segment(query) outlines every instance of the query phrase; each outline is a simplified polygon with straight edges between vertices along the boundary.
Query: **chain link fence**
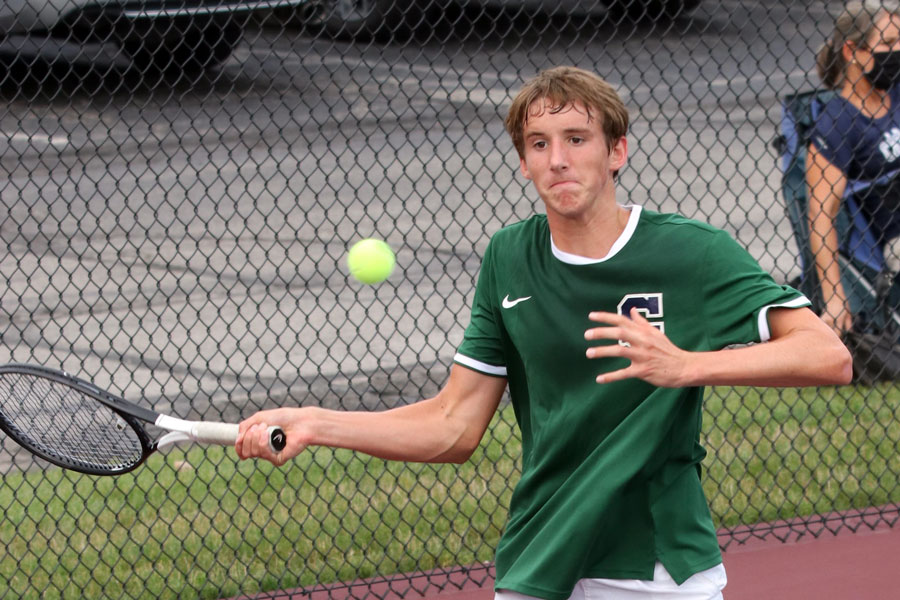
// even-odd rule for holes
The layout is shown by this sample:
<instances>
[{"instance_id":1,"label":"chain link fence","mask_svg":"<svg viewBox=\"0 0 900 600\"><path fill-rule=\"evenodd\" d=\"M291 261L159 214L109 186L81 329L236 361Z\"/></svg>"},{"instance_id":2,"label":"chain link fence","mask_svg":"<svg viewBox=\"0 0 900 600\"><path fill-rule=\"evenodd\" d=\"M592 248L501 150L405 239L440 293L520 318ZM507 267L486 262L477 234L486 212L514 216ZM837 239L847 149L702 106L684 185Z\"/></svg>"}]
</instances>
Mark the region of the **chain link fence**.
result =
<instances>
[{"instance_id":1,"label":"chain link fence","mask_svg":"<svg viewBox=\"0 0 900 600\"><path fill-rule=\"evenodd\" d=\"M20 0L0 5L0 176L2 269L0 362L31 362L64 369L137 402L180 417L235 421L265 407L297 404L376 411L430 396L442 385L465 325L481 255L492 232L542 209L540 201L518 172L518 160L501 124L509 101L524 79L547 67L570 63L599 72L619 89L632 115L629 165L620 176L621 200L697 218L731 232L781 282L795 281L803 267L786 208L778 152L783 97L818 87L813 58L841 4L810 1L619 0L543 3L507 0L280 0L232 2L225 0ZM155 455L136 472L113 478L81 476L50 467L0 436L0 598L224 598L286 590L383 598L485 583L518 469L519 440L511 410L504 402L477 454L462 467L388 463L341 450L313 449L282 469L237 461L232 449L186 447ZM719 388L709 390L705 418L705 485L725 550L754 537L811 535L896 522L900 497L898 391L891 381L837 388L770 390ZM348 278L343 255L361 237L382 237L397 251L399 269L380 286L363 286Z\"/></svg>"}]
</instances>

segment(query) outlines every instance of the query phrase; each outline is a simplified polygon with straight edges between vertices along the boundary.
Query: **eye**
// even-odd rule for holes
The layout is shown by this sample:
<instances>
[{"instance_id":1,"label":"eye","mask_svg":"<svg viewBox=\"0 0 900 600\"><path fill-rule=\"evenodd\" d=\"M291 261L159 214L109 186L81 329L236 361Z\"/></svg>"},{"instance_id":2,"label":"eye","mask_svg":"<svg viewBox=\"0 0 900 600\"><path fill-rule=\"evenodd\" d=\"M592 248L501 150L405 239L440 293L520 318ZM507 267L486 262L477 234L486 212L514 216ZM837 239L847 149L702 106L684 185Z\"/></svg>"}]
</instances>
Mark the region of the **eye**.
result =
<instances>
[{"instance_id":1,"label":"eye","mask_svg":"<svg viewBox=\"0 0 900 600\"><path fill-rule=\"evenodd\" d=\"M534 142L533 141L532 147L536 149L543 149L547 147L547 142L543 140L538 140Z\"/></svg>"},{"instance_id":2,"label":"eye","mask_svg":"<svg viewBox=\"0 0 900 600\"><path fill-rule=\"evenodd\" d=\"M575 145L579 145L583 143L585 139L579 136L572 136L574 137L570 138L571 143Z\"/></svg>"}]
</instances>

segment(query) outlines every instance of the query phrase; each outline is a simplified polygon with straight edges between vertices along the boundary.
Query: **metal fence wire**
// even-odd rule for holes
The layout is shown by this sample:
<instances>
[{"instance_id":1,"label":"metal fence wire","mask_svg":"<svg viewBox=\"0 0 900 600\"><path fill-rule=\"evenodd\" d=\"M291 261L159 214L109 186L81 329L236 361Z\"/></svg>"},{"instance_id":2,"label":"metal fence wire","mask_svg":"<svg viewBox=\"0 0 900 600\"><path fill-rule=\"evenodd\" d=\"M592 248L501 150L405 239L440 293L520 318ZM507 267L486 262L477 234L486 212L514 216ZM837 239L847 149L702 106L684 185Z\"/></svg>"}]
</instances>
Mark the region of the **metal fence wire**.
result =
<instances>
[{"instance_id":1,"label":"metal fence wire","mask_svg":"<svg viewBox=\"0 0 900 600\"><path fill-rule=\"evenodd\" d=\"M0 361L37 363L66 370L134 401L178 417L236 421L263 407L309 405L341 409L381 410L432 395L441 387L466 324L481 255L492 232L542 209L502 127L508 104L524 79L547 67L571 63L599 73L616 86L630 109L629 164L620 177L621 200L706 221L733 234L778 281L797 283L804 269L782 187L782 103L789 95L820 88L813 60L842 5L833 1L594 0L542 3L507 0L21 0L0 5L0 235L6 247L0 258ZM232 449L187 446L156 454L141 469L119 477L86 477L48 466L0 435L0 598L180 598L273 597L277 589L382 598L485 583L518 470L519 437L510 407L503 403L475 457L461 466L389 463L344 450L311 449L281 469L237 459ZM717 387L708 391L704 423L704 482L725 551L755 537L792 538L895 524L900 498L898 391L891 379L836 388L765 390ZM397 253L398 269L380 286L364 286L349 278L344 259L349 244L365 236L385 239Z\"/></svg>"}]
</instances>

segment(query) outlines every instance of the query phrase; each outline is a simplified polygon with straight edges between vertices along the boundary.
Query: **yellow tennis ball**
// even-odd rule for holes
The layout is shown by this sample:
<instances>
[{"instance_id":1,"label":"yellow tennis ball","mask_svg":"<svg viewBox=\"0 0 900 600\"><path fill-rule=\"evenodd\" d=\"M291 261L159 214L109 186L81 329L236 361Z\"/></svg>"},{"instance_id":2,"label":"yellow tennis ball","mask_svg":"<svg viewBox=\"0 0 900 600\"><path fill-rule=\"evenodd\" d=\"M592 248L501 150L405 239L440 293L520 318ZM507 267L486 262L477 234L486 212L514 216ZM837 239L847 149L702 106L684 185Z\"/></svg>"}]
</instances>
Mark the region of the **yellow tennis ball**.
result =
<instances>
[{"instance_id":1,"label":"yellow tennis ball","mask_svg":"<svg viewBox=\"0 0 900 600\"><path fill-rule=\"evenodd\" d=\"M381 240L372 238L368 238L356 242L349 250L346 261L351 274L359 281L365 284L374 284L384 281L391 273L395 264L395 256L388 244Z\"/></svg>"}]
</instances>

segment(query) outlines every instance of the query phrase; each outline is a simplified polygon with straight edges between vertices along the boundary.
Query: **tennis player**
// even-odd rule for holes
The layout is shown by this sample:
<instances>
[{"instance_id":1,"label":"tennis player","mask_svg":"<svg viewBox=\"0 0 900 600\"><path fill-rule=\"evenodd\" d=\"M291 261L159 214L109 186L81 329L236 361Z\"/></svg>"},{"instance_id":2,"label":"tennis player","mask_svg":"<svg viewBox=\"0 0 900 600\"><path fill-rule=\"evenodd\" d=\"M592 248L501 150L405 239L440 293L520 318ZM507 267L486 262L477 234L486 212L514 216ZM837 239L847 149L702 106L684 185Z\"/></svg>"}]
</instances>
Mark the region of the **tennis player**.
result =
<instances>
[{"instance_id":1,"label":"tennis player","mask_svg":"<svg viewBox=\"0 0 900 600\"><path fill-rule=\"evenodd\" d=\"M340 412L313 407L266 410L241 423L236 449L240 458L261 457L280 466L311 444L348 448L387 459L436 462L464 462L477 447L508 385L522 436L522 475L512 497L508 522L496 553L496 600L721 599L726 578L711 516L701 486L701 405L704 385L796 386L849 383L852 358L835 333L808 308L809 301L793 289L779 285L728 235L700 222L616 202L616 174L626 165L628 112L613 88L593 73L562 66L539 74L514 98L506 123L526 178L533 182L547 211L497 232L485 250L469 324L444 388L432 399L382 412ZM289 440L279 454L270 453L265 430L269 425L281 425Z\"/></svg>"}]
</instances>

